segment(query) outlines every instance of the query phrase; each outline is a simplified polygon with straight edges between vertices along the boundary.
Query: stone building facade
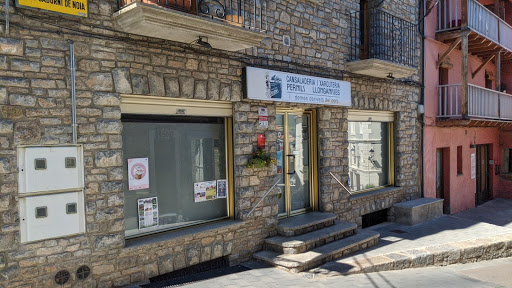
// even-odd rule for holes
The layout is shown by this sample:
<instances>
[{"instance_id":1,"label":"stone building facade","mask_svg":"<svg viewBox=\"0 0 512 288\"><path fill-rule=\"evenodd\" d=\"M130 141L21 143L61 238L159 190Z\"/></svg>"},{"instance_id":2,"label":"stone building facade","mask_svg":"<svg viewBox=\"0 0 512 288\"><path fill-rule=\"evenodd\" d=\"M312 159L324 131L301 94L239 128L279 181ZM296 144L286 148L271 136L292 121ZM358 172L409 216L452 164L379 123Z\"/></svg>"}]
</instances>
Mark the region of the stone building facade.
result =
<instances>
[{"instance_id":1,"label":"stone building facade","mask_svg":"<svg viewBox=\"0 0 512 288\"><path fill-rule=\"evenodd\" d=\"M256 147L259 133L266 136L266 149L275 159L278 139L276 116L281 108L313 109L316 113L317 155L316 173L318 194L317 210L334 213L341 219L362 225L362 215L389 208L395 203L420 197L420 128L417 106L420 101L419 70L407 81L373 78L347 72L346 66L350 47L349 13L359 9L358 1L268 1L266 38L256 47L237 52L230 52L119 32L112 22L113 13L119 10L118 2L91 0L88 18L75 18L10 6L9 32L3 22L0 43L0 287L56 287L55 274L66 269L71 275L65 287L117 287L145 281L156 276L225 256L234 264L250 259L253 253L262 249L264 239L277 233L279 194L273 190L250 216L245 216L270 187L278 174L277 167L248 169L247 164ZM232 104L232 171L233 212L229 219L133 239L125 237L125 192L127 180L123 155L122 106L127 94L172 99L205 100ZM73 40L76 66L77 139L83 147L85 182L84 197L86 233L24 243L20 237L18 147L25 145L64 145L72 142L70 55L69 40ZM393 180L391 186L352 195L345 191L329 173L335 174L344 183L348 183L348 138L349 109L393 112ZM352 107L348 107L249 100L245 98L244 70L249 66L351 82ZM411 22L417 21L418 1L384 1L382 7ZM258 127L258 108L268 108L268 127ZM76 271L82 264L91 267L91 276L79 281ZM283 36L290 36L290 46L283 45Z\"/></svg>"}]
</instances>

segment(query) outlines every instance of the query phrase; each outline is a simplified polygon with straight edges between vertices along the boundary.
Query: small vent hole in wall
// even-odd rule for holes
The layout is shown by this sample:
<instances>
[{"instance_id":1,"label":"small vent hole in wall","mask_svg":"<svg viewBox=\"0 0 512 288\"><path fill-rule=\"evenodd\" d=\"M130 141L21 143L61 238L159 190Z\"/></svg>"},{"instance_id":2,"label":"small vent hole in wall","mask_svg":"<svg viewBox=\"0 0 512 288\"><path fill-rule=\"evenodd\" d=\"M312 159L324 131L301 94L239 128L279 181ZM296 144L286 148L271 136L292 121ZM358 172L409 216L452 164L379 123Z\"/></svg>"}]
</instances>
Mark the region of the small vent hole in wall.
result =
<instances>
[{"instance_id":1,"label":"small vent hole in wall","mask_svg":"<svg viewBox=\"0 0 512 288\"><path fill-rule=\"evenodd\" d=\"M290 42L290 37L288 36L283 36L283 45L288 47L292 44L290 44L291 40Z\"/></svg>"},{"instance_id":2,"label":"small vent hole in wall","mask_svg":"<svg viewBox=\"0 0 512 288\"><path fill-rule=\"evenodd\" d=\"M58 272L57 273L55 276L55 282L59 285L63 285L68 282L69 278L70 278L70 274L69 272L65 270L62 270Z\"/></svg>"},{"instance_id":3,"label":"small vent hole in wall","mask_svg":"<svg viewBox=\"0 0 512 288\"><path fill-rule=\"evenodd\" d=\"M78 279L81 280L85 280L90 274L90 268L88 266L84 265L78 268L76 274Z\"/></svg>"},{"instance_id":4,"label":"small vent hole in wall","mask_svg":"<svg viewBox=\"0 0 512 288\"><path fill-rule=\"evenodd\" d=\"M169 287L180 287L185 284L195 283L196 282L228 275L231 274L236 274L245 271L250 270L250 268L240 265L230 266L228 255L220 258L215 259L178 270L151 278L149 284L143 285L140 287L146 288Z\"/></svg>"},{"instance_id":5,"label":"small vent hole in wall","mask_svg":"<svg viewBox=\"0 0 512 288\"><path fill-rule=\"evenodd\" d=\"M387 217L388 209L384 209L382 210L376 211L362 216L362 228L365 228L379 224L387 221Z\"/></svg>"}]
</instances>

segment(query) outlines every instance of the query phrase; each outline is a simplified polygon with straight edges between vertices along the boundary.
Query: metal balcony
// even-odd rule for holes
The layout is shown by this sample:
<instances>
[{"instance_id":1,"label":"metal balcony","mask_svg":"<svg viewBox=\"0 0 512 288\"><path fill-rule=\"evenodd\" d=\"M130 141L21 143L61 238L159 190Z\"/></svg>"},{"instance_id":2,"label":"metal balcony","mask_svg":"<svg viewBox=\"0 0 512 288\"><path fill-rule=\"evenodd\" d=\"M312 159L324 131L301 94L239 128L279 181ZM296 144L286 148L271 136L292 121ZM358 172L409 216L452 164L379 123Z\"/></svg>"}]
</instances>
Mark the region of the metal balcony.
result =
<instances>
[{"instance_id":1,"label":"metal balcony","mask_svg":"<svg viewBox=\"0 0 512 288\"><path fill-rule=\"evenodd\" d=\"M402 78L409 77L416 73L419 66L420 52L418 33L417 34L417 25L380 9L371 9L367 12L367 16L359 11L350 14L350 53L347 66L351 72L384 78Z\"/></svg>"},{"instance_id":2,"label":"metal balcony","mask_svg":"<svg viewBox=\"0 0 512 288\"><path fill-rule=\"evenodd\" d=\"M440 0L438 5L437 22L437 40L447 43L455 42L460 34L460 30L464 28L464 24L467 23L467 27L471 32L468 37L469 43L468 51L472 54L483 58L487 58L503 49L503 61L512 59L512 27L507 23L476 0Z\"/></svg>"},{"instance_id":3,"label":"metal balcony","mask_svg":"<svg viewBox=\"0 0 512 288\"><path fill-rule=\"evenodd\" d=\"M268 27L267 15L268 11L267 0L139 0L120 0L119 5L120 9L113 16L115 26L120 30L129 33L169 40L190 44L195 42L210 47L231 51L235 51L256 46L265 38Z\"/></svg>"},{"instance_id":4,"label":"metal balcony","mask_svg":"<svg viewBox=\"0 0 512 288\"><path fill-rule=\"evenodd\" d=\"M512 95L485 88L470 84L468 84L468 119L477 120L512 121ZM438 86L438 111L437 116L439 119L458 120L463 119L462 110L462 84L452 84L448 85L442 85ZM485 126L482 121L480 125Z\"/></svg>"}]
</instances>

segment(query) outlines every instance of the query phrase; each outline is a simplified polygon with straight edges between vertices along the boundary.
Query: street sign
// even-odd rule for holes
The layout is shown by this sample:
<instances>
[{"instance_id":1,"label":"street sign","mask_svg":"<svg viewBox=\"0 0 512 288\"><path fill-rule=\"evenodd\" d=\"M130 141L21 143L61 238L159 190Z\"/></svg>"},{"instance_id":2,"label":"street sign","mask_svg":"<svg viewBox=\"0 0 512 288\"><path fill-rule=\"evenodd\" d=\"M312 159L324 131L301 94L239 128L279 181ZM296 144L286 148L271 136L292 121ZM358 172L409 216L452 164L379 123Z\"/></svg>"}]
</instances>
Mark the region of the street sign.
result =
<instances>
[{"instance_id":1,"label":"street sign","mask_svg":"<svg viewBox=\"0 0 512 288\"><path fill-rule=\"evenodd\" d=\"M88 17L88 0L16 0L16 5L20 7L40 9L53 12L69 15L83 17Z\"/></svg>"}]
</instances>

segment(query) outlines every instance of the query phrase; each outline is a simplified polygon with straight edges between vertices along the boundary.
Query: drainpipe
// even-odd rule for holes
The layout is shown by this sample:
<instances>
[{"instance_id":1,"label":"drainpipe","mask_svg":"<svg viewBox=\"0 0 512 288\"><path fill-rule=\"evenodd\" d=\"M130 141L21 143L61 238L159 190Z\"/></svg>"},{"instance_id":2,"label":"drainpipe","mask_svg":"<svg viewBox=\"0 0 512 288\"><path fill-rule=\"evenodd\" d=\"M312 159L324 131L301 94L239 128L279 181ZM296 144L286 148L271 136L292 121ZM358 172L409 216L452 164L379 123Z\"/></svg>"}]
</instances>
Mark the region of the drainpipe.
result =
<instances>
[{"instance_id":1,"label":"drainpipe","mask_svg":"<svg viewBox=\"0 0 512 288\"><path fill-rule=\"evenodd\" d=\"M74 42L71 40L67 40L70 45L70 59L71 81L71 86L72 108L72 132L73 144L77 144L77 131L76 110L76 105L75 84L75 65L74 46Z\"/></svg>"},{"instance_id":2,"label":"drainpipe","mask_svg":"<svg viewBox=\"0 0 512 288\"><path fill-rule=\"evenodd\" d=\"M6 0L5 3L5 35L9 35L9 14L10 4L10 0Z\"/></svg>"},{"instance_id":3,"label":"drainpipe","mask_svg":"<svg viewBox=\"0 0 512 288\"><path fill-rule=\"evenodd\" d=\"M425 83L424 79L425 75L425 22L426 15L422 15L426 13L425 0L421 0L421 4L419 11L419 17L422 21L418 25L419 30L421 37L421 77L420 81L421 85L420 104L424 106L425 92ZM424 196L424 185L425 163L424 159L425 151L425 111L423 111L422 120L420 124L421 128L421 158L421 178L420 185L421 198L425 197Z\"/></svg>"}]
</instances>

